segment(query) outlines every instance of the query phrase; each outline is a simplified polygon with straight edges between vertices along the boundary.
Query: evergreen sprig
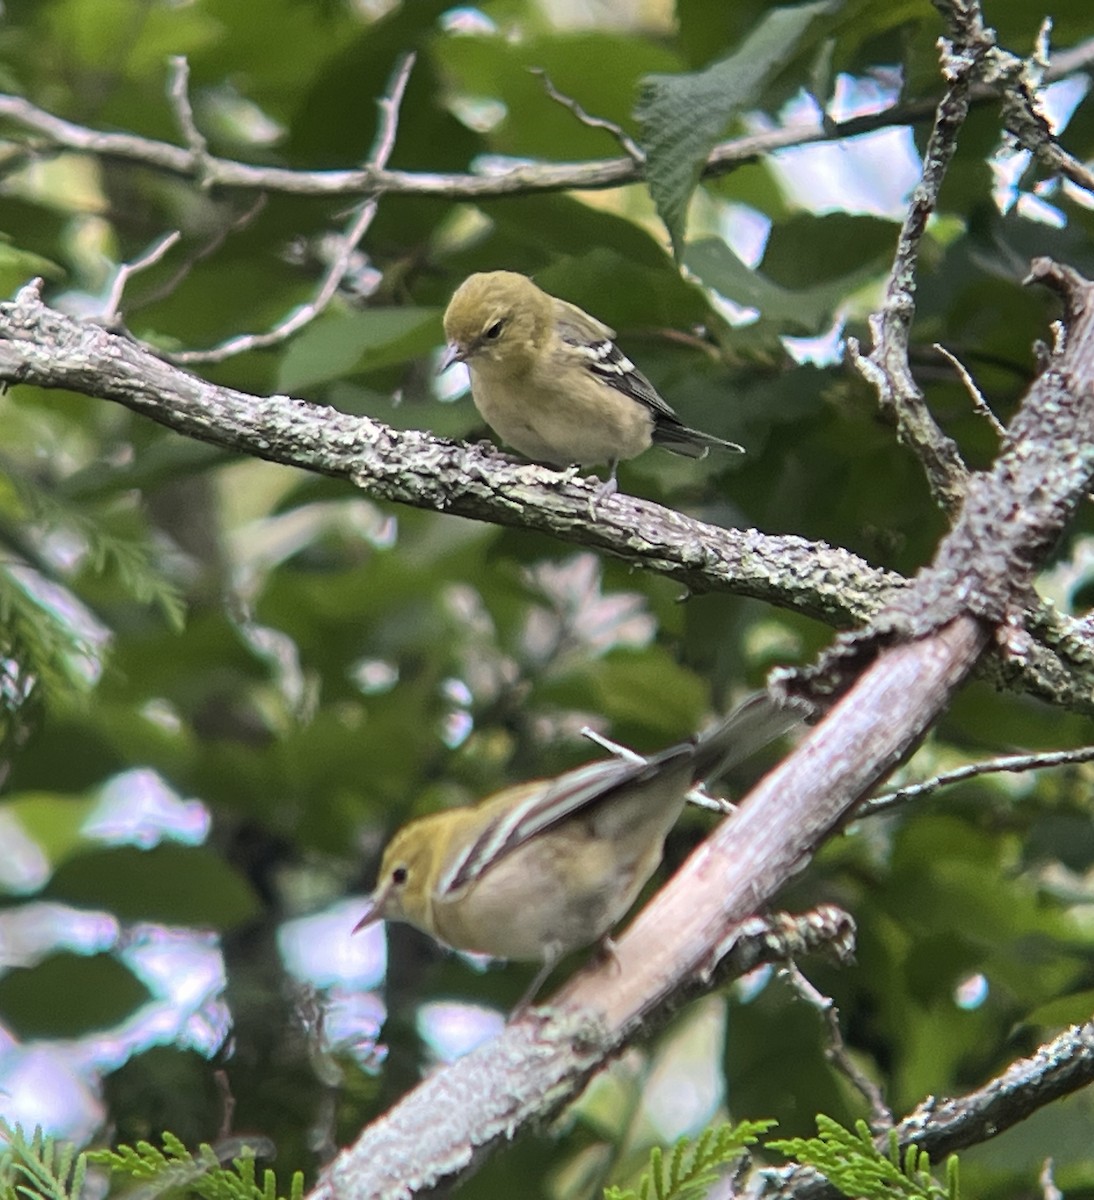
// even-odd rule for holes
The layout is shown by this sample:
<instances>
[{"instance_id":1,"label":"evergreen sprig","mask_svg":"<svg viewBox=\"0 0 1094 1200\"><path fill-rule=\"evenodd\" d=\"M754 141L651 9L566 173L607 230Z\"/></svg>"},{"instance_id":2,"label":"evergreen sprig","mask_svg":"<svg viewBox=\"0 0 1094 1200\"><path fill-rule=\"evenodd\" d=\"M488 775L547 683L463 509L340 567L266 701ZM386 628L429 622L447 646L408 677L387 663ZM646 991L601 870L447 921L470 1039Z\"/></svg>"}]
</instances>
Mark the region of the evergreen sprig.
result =
<instances>
[{"instance_id":1,"label":"evergreen sprig","mask_svg":"<svg viewBox=\"0 0 1094 1200\"><path fill-rule=\"evenodd\" d=\"M161 1149L144 1140L130 1146L77 1153L69 1143L43 1135L39 1128L29 1137L20 1126L10 1126L0 1118L0 1136L5 1143L0 1150L0 1200L81 1200L88 1167L102 1168L111 1176L111 1191L139 1183L141 1200L303 1200L304 1173L294 1172L287 1198L279 1194L275 1172L265 1168L259 1181L253 1148L239 1143L238 1152L226 1165L213 1147L203 1143L194 1154L176 1137L165 1132Z\"/></svg>"},{"instance_id":2,"label":"evergreen sprig","mask_svg":"<svg viewBox=\"0 0 1094 1200\"><path fill-rule=\"evenodd\" d=\"M0 1119L0 1135L6 1143L0 1150L0 1199L9 1200L78 1200L82 1190L87 1166L86 1155L77 1153L71 1144L44 1135L39 1126L29 1138L20 1126L11 1127Z\"/></svg>"},{"instance_id":3,"label":"evergreen sprig","mask_svg":"<svg viewBox=\"0 0 1094 1200\"><path fill-rule=\"evenodd\" d=\"M664 1152L658 1146L651 1150L648 1169L642 1175L637 1189L605 1188L604 1200L665 1200L687 1200L704 1195L717 1180L724 1169L757 1142L761 1136L777 1123L771 1119L713 1126L694 1139L682 1138L675 1143L666 1165Z\"/></svg>"},{"instance_id":4,"label":"evergreen sprig","mask_svg":"<svg viewBox=\"0 0 1094 1200\"><path fill-rule=\"evenodd\" d=\"M118 532L111 524L117 525L116 512L112 515L107 506L99 505L92 511L80 507L9 466L7 477L7 503L0 506L10 511L13 517L54 529L66 529L82 540L86 548L86 560L93 572L102 575L114 570L122 589L138 603L156 605L172 628L179 632L184 624L185 604L178 588L163 572L156 560L156 552L146 530L138 527L127 533Z\"/></svg>"},{"instance_id":5,"label":"evergreen sprig","mask_svg":"<svg viewBox=\"0 0 1094 1200\"><path fill-rule=\"evenodd\" d=\"M226 1166L210 1144L202 1143L195 1155L175 1136L164 1132L162 1151L146 1141L114 1149L87 1152L88 1161L109 1169L112 1176L142 1183L142 1197L146 1200L180 1200L185 1197L198 1197L202 1200L283 1200L278 1191L275 1171L265 1169L259 1186L253 1150L246 1146ZM302 1200L304 1189L303 1172L294 1172L287 1200Z\"/></svg>"},{"instance_id":6,"label":"evergreen sprig","mask_svg":"<svg viewBox=\"0 0 1094 1200\"><path fill-rule=\"evenodd\" d=\"M879 1150L865 1121L858 1121L854 1130L850 1130L820 1113L816 1119L818 1134L814 1138L775 1140L767 1143L768 1147L818 1171L846 1196L874 1200L959 1200L958 1161L952 1154L947 1161L945 1185L938 1183L931 1174L929 1154L913 1145L907 1147L902 1156L895 1130L890 1134L887 1154Z\"/></svg>"}]
</instances>

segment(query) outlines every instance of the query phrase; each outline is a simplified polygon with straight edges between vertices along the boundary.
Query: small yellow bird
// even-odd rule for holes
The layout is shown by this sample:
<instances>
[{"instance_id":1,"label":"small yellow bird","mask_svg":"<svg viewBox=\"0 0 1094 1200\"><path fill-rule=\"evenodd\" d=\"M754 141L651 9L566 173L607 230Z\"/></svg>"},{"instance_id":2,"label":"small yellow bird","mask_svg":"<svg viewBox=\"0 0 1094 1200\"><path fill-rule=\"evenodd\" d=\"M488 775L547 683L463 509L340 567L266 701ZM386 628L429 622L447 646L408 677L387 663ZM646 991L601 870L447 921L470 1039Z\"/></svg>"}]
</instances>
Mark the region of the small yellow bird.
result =
<instances>
[{"instance_id":1,"label":"small yellow bird","mask_svg":"<svg viewBox=\"0 0 1094 1200\"><path fill-rule=\"evenodd\" d=\"M685 426L648 380L614 345L614 331L572 304L549 295L524 275L506 271L472 274L453 294L443 322L448 345L439 369L443 371L456 362L468 363L473 399L480 414L505 442L535 461L558 466L610 463L612 483L618 462L635 457L656 443L679 455L702 458L712 446L743 453L740 445Z\"/></svg>"},{"instance_id":2,"label":"small yellow bird","mask_svg":"<svg viewBox=\"0 0 1094 1200\"><path fill-rule=\"evenodd\" d=\"M724 771L797 724L801 715L758 692L698 738L669 748L649 758L625 754L586 765L553 778L512 786L474 805L442 811L412 821L397 832L385 850L375 891L355 931L382 919L407 922L452 947L501 958L541 961L544 965L528 994L529 998L563 954L603 938L625 914L661 861L665 837L679 816L691 787Z\"/></svg>"}]
</instances>

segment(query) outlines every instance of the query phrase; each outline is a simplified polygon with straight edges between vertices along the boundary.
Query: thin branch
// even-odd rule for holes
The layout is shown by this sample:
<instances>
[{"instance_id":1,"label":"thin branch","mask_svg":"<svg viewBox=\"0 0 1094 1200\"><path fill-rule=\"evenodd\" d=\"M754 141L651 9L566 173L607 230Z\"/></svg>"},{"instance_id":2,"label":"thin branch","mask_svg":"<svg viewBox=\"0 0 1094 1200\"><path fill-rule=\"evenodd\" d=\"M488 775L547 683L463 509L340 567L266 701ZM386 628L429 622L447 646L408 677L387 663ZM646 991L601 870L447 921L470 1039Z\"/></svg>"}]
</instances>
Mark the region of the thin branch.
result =
<instances>
[{"instance_id":1,"label":"thin branch","mask_svg":"<svg viewBox=\"0 0 1094 1200\"><path fill-rule=\"evenodd\" d=\"M380 118L372 149L363 165L368 169L381 170L386 167L394 148L398 129L399 113L411 72L416 60L415 52L408 52L400 57L392 73L388 86L378 102Z\"/></svg>"},{"instance_id":2,"label":"thin branch","mask_svg":"<svg viewBox=\"0 0 1094 1200\"><path fill-rule=\"evenodd\" d=\"M1065 1200L1064 1194L1055 1183L1053 1158L1045 1158L1039 1178L1039 1184L1041 1188L1042 1200Z\"/></svg>"},{"instance_id":3,"label":"thin branch","mask_svg":"<svg viewBox=\"0 0 1094 1200\"><path fill-rule=\"evenodd\" d=\"M1052 1101L1094 1082L1094 1021L1070 1028L1026 1058L1015 1061L1002 1073L977 1090L957 1099L940 1101L930 1098L898 1125L897 1130L901 1144L913 1143L926 1150L935 1162L945 1155L995 1136L1023 1120Z\"/></svg>"},{"instance_id":4,"label":"thin branch","mask_svg":"<svg viewBox=\"0 0 1094 1200\"><path fill-rule=\"evenodd\" d=\"M588 726L583 726L578 732L585 738L611 754L636 765L648 762L646 757L621 743L615 741ZM735 811L736 806L723 798L711 796L702 785L697 785L686 794L686 801L698 807L715 812L723 816Z\"/></svg>"},{"instance_id":5,"label":"thin branch","mask_svg":"<svg viewBox=\"0 0 1094 1200\"><path fill-rule=\"evenodd\" d=\"M988 421L994 431L1001 440L1006 437L1006 430L987 403L968 370L955 355L939 343L935 342L932 347L953 366L971 399L974 411Z\"/></svg>"},{"instance_id":6,"label":"thin branch","mask_svg":"<svg viewBox=\"0 0 1094 1200\"><path fill-rule=\"evenodd\" d=\"M191 250L181 263L162 284L141 297L138 305L127 307L127 312L156 303L171 295L186 278L197 264L205 260L215 253L231 235L247 227L266 207L267 197L263 194L257 194L245 209L210 235L204 243Z\"/></svg>"},{"instance_id":7,"label":"thin branch","mask_svg":"<svg viewBox=\"0 0 1094 1200\"><path fill-rule=\"evenodd\" d=\"M1059 174L1094 197L1094 172L1061 146L1042 107L1041 94L1049 73L1049 41L1052 25L1050 18L1044 18L1033 54L1026 62L998 48L992 53L993 66L999 78L1008 81L1002 91L1002 110L1007 130L1020 146L1029 152L1051 173Z\"/></svg>"},{"instance_id":8,"label":"thin branch","mask_svg":"<svg viewBox=\"0 0 1094 1200\"><path fill-rule=\"evenodd\" d=\"M105 323L109 324L119 319L121 303L129 278L159 261L182 239L179 231L173 231L158 239L142 256L137 259L119 266L113 280L100 317Z\"/></svg>"},{"instance_id":9,"label":"thin branch","mask_svg":"<svg viewBox=\"0 0 1094 1200\"><path fill-rule=\"evenodd\" d=\"M172 56L168 61L169 70L167 94L185 143L193 155L196 164L207 164L209 158L207 141L198 128L189 94L189 64L186 56ZM203 169L198 180L208 187L207 174Z\"/></svg>"},{"instance_id":10,"label":"thin branch","mask_svg":"<svg viewBox=\"0 0 1094 1200\"><path fill-rule=\"evenodd\" d=\"M943 42L943 74L948 82L925 150L921 177L913 192L902 226L882 308L869 319L873 347L868 357L863 357L856 339L848 339L848 351L854 365L877 392L880 409L895 420L899 436L920 457L933 497L947 512L954 513L962 500L968 472L955 443L939 429L910 370L908 349L915 308L916 277L920 248L929 217L934 212L945 173L956 150L958 133L969 112L973 84L982 61L994 44L979 15L978 0L968 0L967 7L955 4L966 17L956 46Z\"/></svg>"},{"instance_id":11,"label":"thin branch","mask_svg":"<svg viewBox=\"0 0 1094 1200\"><path fill-rule=\"evenodd\" d=\"M939 1162L948 1155L998 1136L1057 1100L1094 1083L1094 1021L1073 1026L1042 1046L1031 1056L1013 1061L1007 1069L977 1089L957 1098L940 1100L930 1095L896 1127L897 1142L902 1151L913 1145L928 1152L932 1161ZM842 1196L812 1169L792 1167L763 1171L763 1186L750 1192L758 1200L834 1200ZM878 1148L889 1150L887 1136Z\"/></svg>"},{"instance_id":12,"label":"thin branch","mask_svg":"<svg viewBox=\"0 0 1094 1200\"><path fill-rule=\"evenodd\" d=\"M379 422L282 396L260 397L209 384L167 363L133 341L43 305L38 283L22 288L14 302L0 303L0 382L67 389L117 402L183 434L229 450L348 480L374 498L547 533L672 578L690 592L729 591L813 616L839 629L862 624L909 581L895 573L877 569L850 552L799 537L717 527L622 493L598 503L595 521L589 519L588 504L600 483L517 462L488 443L467 446L415 430L397 431ZM1035 613L1021 653L995 654L983 669L996 685L1030 693L1068 709L1094 715L1094 661L1081 623Z\"/></svg>"},{"instance_id":13,"label":"thin branch","mask_svg":"<svg viewBox=\"0 0 1094 1200\"><path fill-rule=\"evenodd\" d=\"M311 301L297 307L273 328L261 334L236 335L209 349L177 352L166 356L180 364L220 363L239 354L279 344L316 319L327 307L340 288L357 255L359 245L374 220L378 207L378 196L374 195L356 211L342 235L336 241L337 250ZM393 151L397 134L400 107L415 60L414 53L408 53L399 60L384 94L379 101L380 119L376 137L364 168L370 171L384 169Z\"/></svg>"},{"instance_id":14,"label":"thin branch","mask_svg":"<svg viewBox=\"0 0 1094 1200\"><path fill-rule=\"evenodd\" d=\"M38 153L71 150L141 165L220 187L309 196L350 197L383 193L470 200L529 193L610 188L641 181L645 173L630 156L573 163L519 163L489 175L364 169L305 171L251 164L210 155L202 164L191 149L127 133L104 133L61 118L17 95L0 93L0 116L38 138L33 147ZM929 119L935 106L931 100L897 104L887 109L834 123L824 121L792 126L723 142L711 152L703 172L705 177L717 177L778 150L831 142ZM1045 82L1054 81L1094 65L1094 38L1054 55ZM972 99L979 104L999 101L1000 86L983 82L973 88Z\"/></svg>"},{"instance_id":15,"label":"thin branch","mask_svg":"<svg viewBox=\"0 0 1094 1200\"><path fill-rule=\"evenodd\" d=\"M825 1056L866 1100L871 1116L871 1127L874 1133L881 1133L892 1128L894 1124L893 1114L885 1103L880 1089L852 1060L842 1035L839 1011L832 998L822 993L803 973L792 959L782 967L780 972L790 983L801 999L817 1010L824 1021L827 1032Z\"/></svg>"},{"instance_id":16,"label":"thin branch","mask_svg":"<svg viewBox=\"0 0 1094 1200\"><path fill-rule=\"evenodd\" d=\"M531 72L542 80L546 92L549 97L573 113L580 123L590 128L605 130L613 137L632 161L639 166L644 166L646 157L641 148L619 124L604 118L592 116L573 98L561 92L556 88L545 69L532 67Z\"/></svg>"},{"instance_id":17,"label":"thin branch","mask_svg":"<svg viewBox=\"0 0 1094 1200\"><path fill-rule=\"evenodd\" d=\"M961 766L919 782L888 791L864 803L857 815L862 817L873 816L888 812L913 800L927 796L943 788L978 777L1001 773L1018 773L1067 765L1075 765L1094 761L1094 745L1076 749L1032 754L1006 756Z\"/></svg>"}]
</instances>

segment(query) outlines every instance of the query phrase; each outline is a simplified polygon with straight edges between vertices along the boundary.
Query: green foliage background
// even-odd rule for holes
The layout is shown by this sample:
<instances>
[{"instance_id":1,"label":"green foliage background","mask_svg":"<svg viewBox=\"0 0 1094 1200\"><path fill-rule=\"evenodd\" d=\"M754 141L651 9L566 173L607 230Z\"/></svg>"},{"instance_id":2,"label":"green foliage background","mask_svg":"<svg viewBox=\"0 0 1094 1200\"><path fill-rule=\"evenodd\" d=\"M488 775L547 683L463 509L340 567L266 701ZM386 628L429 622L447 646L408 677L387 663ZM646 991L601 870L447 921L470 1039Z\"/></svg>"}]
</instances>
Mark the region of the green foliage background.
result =
<instances>
[{"instance_id":1,"label":"green foliage background","mask_svg":"<svg viewBox=\"0 0 1094 1200\"><path fill-rule=\"evenodd\" d=\"M344 1140L413 1083L427 1057L413 1023L417 1004L442 995L507 1007L527 982L521 968L478 975L409 932L392 930L387 1062L370 1075L346 1055L319 1054L275 952L279 922L369 887L384 837L409 817L591 756L576 730L587 720L642 750L685 736L780 663L808 662L833 631L806 618L729 595L681 597L673 584L532 535L371 502L341 484L189 442L103 401L17 386L0 398L0 692L7 777L1 805L49 861L42 887L5 896L0 921L43 898L139 921L212 929L223 940L234 1054L214 1061L165 1045L128 1061L104 1081L112 1130L131 1142L170 1129L188 1145L216 1138L223 1109L214 1071L228 1072L238 1127L276 1144L281 1172L317 1169L316 1145ZM533 194L479 202L394 196L382 199L357 283L292 342L208 369L209 378L258 394L285 391L390 423L463 438L483 435L472 405L438 400L431 375L445 299L470 270L519 269L604 319L687 422L746 445L747 458L682 461L654 451L621 470L622 487L716 523L820 538L907 574L928 559L943 528L916 463L877 416L870 391L843 369L794 364L778 338L823 332L841 311L862 337L898 228L875 213L808 213L790 203L769 162L752 163L700 187L659 161L668 179L600 194ZM324 0L214 0L8 0L0 30L0 86L78 124L179 140L164 92L167 55L187 55L196 117L215 154L303 169L352 167L368 153L379 95L400 52L417 50L392 165L410 171L461 171L482 154L569 161L618 155L616 143L549 100L528 67L544 67L560 90L655 146L679 121L679 74L705 105L704 72L748 43L756 70L734 101L691 132L699 146L742 131L739 105L772 113L804 87L826 98L837 74L901 65L909 101L937 95L938 16L927 0L852 0L776 13L762 0L616 6L632 19L569 26L536 0L486 2L474 32L458 35L435 0L360 6ZM1091 1008L1091 771L1083 767L1027 779L981 780L835 838L783 899L789 908L831 900L849 907L860 926L857 965L808 964L810 976L840 1004L850 1045L898 1110L974 1086ZM168 347L200 346L271 324L308 297L349 203L271 194L263 204L124 162L28 151L0 130L0 283L6 293L41 273L50 301L93 313L119 263L175 228L182 245L130 284L125 315L133 334ZM993 205L987 158L1001 143L996 110L974 111L924 249L915 361L932 410L974 466L990 461L996 440L931 342L958 353L1004 420L1015 408L1054 310L1048 297L1019 285L1031 254L1049 253L1092 275L1092 207L1054 184L1040 192L1064 217L1060 228ZM709 1009L697 1007L628 1059L560 1128L523 1141L470 1182L466 1195L586 1195L608 1182L631 1184L664 1130L643 1116L641 1099ZM734 1118L778 1118L780 1136L811 1135L819 1110L851 1126L864 1107L824 1060L817 1017L775 982L716 1000L717 1065ZM13 963L0 976L0 1019L15 1039L58 1038L118 1025L145 997L114 949ZM1068 746L1090 739L1088 721L973 683L912 769L923 772L1003 751ZM205 846L105 847L80 832L100 787L128 768L150 768L213 814ZM1010 1195L1051 1153L1064 1188L1094 1190L1088 1097L1078 1096L967 1158L962 1174L973 1195ZM766 257L753 271L718 236L727 205L749 205L773 222ZM1026 0L991 0L985 13L1009 49L1028 54L1043 12ZM1091 34L1088 0L1060 0L1051 13L1061 48ZM1088 583L1081 559L1054 577L1058 602L1081 608ZM1090 102L1083 103L1064 137L1078 158L1094 155ZM701 283L761 312L754 324L732 328ZM708 825L689 814L668 847L676 863ZM955 988L982 973L988 994L975 1008L955 1003ZM1058 554L1069 563L1091 531L1088 510ZM485 100L505 105L492 128L475 131ZM676 269L660 210L691 276Z\"/></svg>"}]
</instances>

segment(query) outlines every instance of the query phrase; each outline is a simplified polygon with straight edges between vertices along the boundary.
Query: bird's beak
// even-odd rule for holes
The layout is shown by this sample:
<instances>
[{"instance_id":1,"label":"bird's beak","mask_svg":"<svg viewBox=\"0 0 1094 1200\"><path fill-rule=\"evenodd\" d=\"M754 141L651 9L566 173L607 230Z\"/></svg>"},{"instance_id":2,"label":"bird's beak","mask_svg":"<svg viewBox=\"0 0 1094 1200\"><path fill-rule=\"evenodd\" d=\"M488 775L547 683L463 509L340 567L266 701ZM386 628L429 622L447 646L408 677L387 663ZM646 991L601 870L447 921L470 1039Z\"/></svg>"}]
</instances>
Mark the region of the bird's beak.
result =
<instances>
[{"instance_id":1,"label":"bird's beak","mask_svg":"<svg viewBox=\"0 0 1094 1200\"><path fill-rule=\"evenodd\" d=\"M357 933L383 919L385 915L384 910L390 889L380 885L370 897L364 914L354 927L351 933Z\"/></svg>"},{"instance_id":2,"label":"bird's beak","mask_svg":"<svg viewBox=\"0 0 1094 1200\"><path fill-rule=\"evenodd\" d=\"M454 364L458 362L465 362L468 356L468 350L456 342L449 342L437 369L437 375L441 374Z\"/></svg>"}]
</instances>

